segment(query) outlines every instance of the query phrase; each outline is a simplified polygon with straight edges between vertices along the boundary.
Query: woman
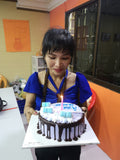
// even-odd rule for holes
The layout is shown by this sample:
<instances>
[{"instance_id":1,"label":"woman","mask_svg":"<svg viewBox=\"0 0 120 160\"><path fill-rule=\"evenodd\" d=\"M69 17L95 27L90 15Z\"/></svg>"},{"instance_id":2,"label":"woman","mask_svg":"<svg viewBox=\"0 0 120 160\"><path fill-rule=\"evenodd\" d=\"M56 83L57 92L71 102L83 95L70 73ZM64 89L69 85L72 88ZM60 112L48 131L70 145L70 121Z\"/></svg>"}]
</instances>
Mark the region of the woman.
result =
<instances>
[{"instance_id":1,"label":"woman","mask_svg":"<svg viewBox=\"0 0 120 160\"><path fill-rule=\"evenodd\" d=\"M41 102L45 101L48 102L55 103L60 101L60 95L61 93L64 97L64 102L68 102L76 104L81 106L83 111L87 112L87 105L86 101L92 94L88 83L85 77L81 74L77 72L78 73L69 72L67 69L69 64L71 63L75 47L73 38L67 30L63 29L59 29L53 28L54 29L49 29L46 33L43 39L42 48L42 53L47 66L47 70L39 72L39 73L36 72L32 74L28 80L28 81L24 90L26 93L26 100L24 112L26 116L28 123L32 114L37 114L36 110L40 110ZM68 147L55 147L49 148L35 149L35 152L38 160L47 160L48 158L52 160L57 160L59 156L61 160L79 160L81 148L80 146L70 146Z\"/></svg>"}]
</instances>

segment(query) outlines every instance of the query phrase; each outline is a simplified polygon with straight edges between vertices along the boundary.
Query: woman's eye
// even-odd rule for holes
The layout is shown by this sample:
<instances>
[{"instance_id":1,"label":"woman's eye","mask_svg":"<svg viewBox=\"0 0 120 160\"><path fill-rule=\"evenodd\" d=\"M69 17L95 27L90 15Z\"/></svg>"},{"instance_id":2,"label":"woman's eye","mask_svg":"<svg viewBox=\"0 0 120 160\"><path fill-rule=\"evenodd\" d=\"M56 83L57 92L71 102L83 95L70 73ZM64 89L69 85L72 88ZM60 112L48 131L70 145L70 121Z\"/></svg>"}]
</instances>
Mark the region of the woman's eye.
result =
<instances>
[{"instance_id":1,"label":"woman's eye","mask_svg":"<svg viewBox=\"0 0 120 160\"><path fill-rule=\"evenodd\" d=\"M64 57L61 59L66 60L70 59L68 58L70 57Z\"/></svg>"},{"instance_id":2,"label":"woman's eye","mask_svg":"<svg viewBox=\"0 0 120 160\"><path fill-rule=\"evenodd\" d=\"M50 59L55 59L55 57L53 57L49 56Z\"/></svg>"}]
</instances>

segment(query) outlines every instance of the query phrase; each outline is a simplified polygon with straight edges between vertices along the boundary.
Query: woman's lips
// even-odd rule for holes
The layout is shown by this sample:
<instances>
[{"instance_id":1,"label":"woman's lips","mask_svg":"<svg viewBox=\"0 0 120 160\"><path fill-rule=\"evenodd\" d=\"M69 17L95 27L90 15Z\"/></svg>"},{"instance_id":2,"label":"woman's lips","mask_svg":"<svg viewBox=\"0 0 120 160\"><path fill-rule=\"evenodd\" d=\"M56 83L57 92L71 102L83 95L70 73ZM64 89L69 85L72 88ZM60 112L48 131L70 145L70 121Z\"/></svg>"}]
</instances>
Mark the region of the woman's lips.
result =
<instances>
[{"instance_id":1,"label":"woman's lips","mask_svg":"<svg viewBox=\"0 0 120 160\"><path fill-rule=\"evenodd\" d=\"M59 73L60 71L61 73L62 69L54 69L55 71Z\"/></svg>"}]
</instances>

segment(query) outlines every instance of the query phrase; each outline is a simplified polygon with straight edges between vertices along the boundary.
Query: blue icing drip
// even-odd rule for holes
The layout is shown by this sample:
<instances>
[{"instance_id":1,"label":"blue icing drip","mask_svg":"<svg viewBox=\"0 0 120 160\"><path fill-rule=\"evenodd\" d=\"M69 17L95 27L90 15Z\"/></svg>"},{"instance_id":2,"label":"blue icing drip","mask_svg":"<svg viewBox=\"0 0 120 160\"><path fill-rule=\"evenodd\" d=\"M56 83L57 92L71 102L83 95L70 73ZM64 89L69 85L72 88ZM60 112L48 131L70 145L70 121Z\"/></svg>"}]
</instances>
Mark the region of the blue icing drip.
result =
<instances>
[{"instance_id":1,"label":"blue icing drip","mask_svg":"<svg viewBox=\"0 0 120 160\"><path fill-rule=\"evenodd\" d=\"M56 106L61 106L61 103L56 103Z\"/></svg>"},{"instance_id":2,"label":"blue icing drip","mask_svg":"<svg viewBox=\"0 0 120 160\"><path fill-rule=\"evenodd\" d=\"M73 104L63 104L63 109L71 109L72 105Z\"/></svg>"},{"instance_id":3,"label":"blue icing drip","mask_svg":"<svg viewBox=\"0 0 120 160\"><path fill-rule=\"evenodd\" d=\"M72 108L74 111L77 111L77 106L73 105Z\"/></svg>"}]
</instances>

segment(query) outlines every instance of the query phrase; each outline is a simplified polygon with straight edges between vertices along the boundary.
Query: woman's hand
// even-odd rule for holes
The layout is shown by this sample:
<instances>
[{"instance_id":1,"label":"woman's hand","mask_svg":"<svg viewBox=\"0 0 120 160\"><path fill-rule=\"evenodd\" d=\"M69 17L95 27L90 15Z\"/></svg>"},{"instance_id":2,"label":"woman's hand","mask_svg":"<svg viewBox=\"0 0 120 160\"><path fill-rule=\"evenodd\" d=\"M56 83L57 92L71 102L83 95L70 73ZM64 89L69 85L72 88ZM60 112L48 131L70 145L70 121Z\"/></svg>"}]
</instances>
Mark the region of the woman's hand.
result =
<instances>
[{"instance_id":1,"label":"woman's hand","mask_svg":"<svg viewBox=\"0 0 120 160\"><path fill-rule=\"evenodd\" d=\"M82 106L81 108L87 118L87 111L88 111L87 107Z\"/></svg>"},{"instance_id":2,"label":"woman's hand","mask_svg":"<svg viewBox=\"0 0 120 160\"><path fill-rule=\"evenodd\" d=\"M28 123L29 123L30 119L32 114L35 115L39 114L32 108L30 107L25 107L24 112L25 115Z\"/></svg>"},{"instance_id":3,"label":"woman's hand","mask_svg":"<svg viewBox=\"0 0 120 160\"><path fill-rule=\"evenodd\" d=\"M31 93L26 93L26 100L24 109L24 113L26 117L28 124L30 120L32 114L37 115L37 113L34 108L35 104L34 106L35 102L35 94Z\"/></svg>"}]
</instances>

